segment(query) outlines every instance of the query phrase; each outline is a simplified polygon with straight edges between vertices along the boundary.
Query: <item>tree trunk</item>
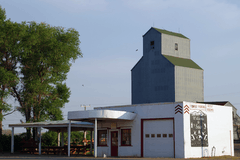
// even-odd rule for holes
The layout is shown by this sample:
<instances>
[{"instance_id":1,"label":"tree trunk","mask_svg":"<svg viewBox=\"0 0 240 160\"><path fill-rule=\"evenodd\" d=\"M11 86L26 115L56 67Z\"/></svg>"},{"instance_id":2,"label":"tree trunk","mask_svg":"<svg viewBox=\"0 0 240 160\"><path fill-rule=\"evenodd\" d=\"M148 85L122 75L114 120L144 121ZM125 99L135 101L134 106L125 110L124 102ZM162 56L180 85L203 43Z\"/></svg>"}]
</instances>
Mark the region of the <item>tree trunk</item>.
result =
<instances>
[{"instance_id":1,"label":"tree trunk","mask_svg":"<svg viewBox=\"0 0 240 160\"><path fill-rule=\"evenodd\" d=\"M2 121L0 121L0 151L3 152L2 139ZM2 110L0 110L0 114L2 115Z\"/></svg>"},{"instance_id":2,"label":"tree trunk","mask_svg":"<svg viewBox=\"0 0 240 160\"><path fill-rule=\"evenodd\" d=\"M25 115L26 121L27 123L30 119L30 112L27 108L25 111ZM28 141L31 137L31 128L26 128L27 135L26 139L27 138Z\"/></svg>"},{"instance_id":3,"label":"tree trunk","mask_svg":"<svg viewBox=\"0 0 240 160\"><path fill-rule=\"evenodd\" d=\"M1 141L2 133L2 121L0 121L0 139ZM2 110L0 110L0 115L2 115Z\"/></svg>"},{"instance_id":4,"label":"tree trunk","mask_svg":"<svg viewBox=\"0 0 240 160\"><path fill-rule=\"evenodd\" d=\"M36 141L36 128L34 128L36 127L32 128L33 133L32 131L33 135L33 140Z\"/></svg>"},{"instance_id":5,"label":"tree trunk","mask_svg":"<svg viewBox=\"0 0 240 160\"><path fill-rule=\"evenodd\" d=\"M27 138L26 140L29 140L31 137L31 128L26 128L27 135L26 139Z\"/></svg>"}]
</instances>

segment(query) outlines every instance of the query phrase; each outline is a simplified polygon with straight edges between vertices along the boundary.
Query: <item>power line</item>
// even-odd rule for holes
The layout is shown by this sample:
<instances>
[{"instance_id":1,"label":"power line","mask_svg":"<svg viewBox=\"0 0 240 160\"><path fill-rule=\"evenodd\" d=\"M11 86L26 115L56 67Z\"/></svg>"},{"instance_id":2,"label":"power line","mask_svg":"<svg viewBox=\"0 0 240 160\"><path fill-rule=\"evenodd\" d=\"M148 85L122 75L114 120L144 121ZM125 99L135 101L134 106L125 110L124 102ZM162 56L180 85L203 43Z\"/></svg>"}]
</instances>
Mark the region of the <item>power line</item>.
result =
<instances>
[{"instance_id":1,"label":"power line","mask_svg":"<svg viewBox=\"0 0 240 160\"><path fill-rule=\"evenodd\" d=\"M229 95L240 94L240 92L233 92L229 93L222 94L214 95L206 96L204 97L209 97L220 96Z\"/></svg>"},{"instance_id":2,"label":"power line","mask_svg":"<svg viewBox=\"0 0 240 160\"><path fill-rule=\"evenodd\" d=\"M105 106L112 105L130 105L132 104L124 103L114 103L100 104L93 104L89 103L89 104L94 105L107 105ZM68 106L71 107L79 107L77 106Z\"/></svg>"}]
</instances>

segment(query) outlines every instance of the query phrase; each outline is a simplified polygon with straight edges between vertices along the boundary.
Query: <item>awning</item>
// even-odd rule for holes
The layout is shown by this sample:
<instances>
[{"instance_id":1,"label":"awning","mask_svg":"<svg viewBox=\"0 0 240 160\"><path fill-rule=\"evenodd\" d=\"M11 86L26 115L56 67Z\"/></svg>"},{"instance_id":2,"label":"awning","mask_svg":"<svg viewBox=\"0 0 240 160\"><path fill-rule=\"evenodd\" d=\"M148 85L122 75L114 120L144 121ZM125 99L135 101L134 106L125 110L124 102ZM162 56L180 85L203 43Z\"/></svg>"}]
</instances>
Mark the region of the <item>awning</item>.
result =
<instances>
[{"instance_id":1,"label":"awning","mask_svg":"<svg viewBox=\"0 0 240 160\"><path fill-rule=\"evenodd\" d=\"M134 120L135 116L136 118L136 113L129 112L125 111L107 110L89 110L85 111L72 111L68 112L68 120L77 120L90 121L94 121L94 119L103 120Z\"/></svg>"},{"instance_id":2,"label":"awning","mask_svg":"<svg viewBox=\"0 0 240 160\"><path fill-rule=\"evenodd\" d=\"M62 131L67 132L67 128L69 125L69 120L63 120L59 121L53 121L41 122L25 123L13 124L9 124L9 127L42 127L46 129L48 129L52 131ZM76 131L89 130L93 130L94 126L94 124L89 122L71 121L71 131Z\"/></svg>"},{"instance_id":3,"label":"awning","mask_svg":"<svg viewBox=\"0 0 240 160\"><path fill-rule=\"evenodd\" d=\"M53 131L57 131L59 134L59 138L58 142L60 146L60 132L62 132L62 133L67 131L68 133L68 156L70 156L70 144L71 138L70 140L71 131L84 131L89 130L91 131L91 135L92 137L92 132L94 129L94 124L92 123L87 122L71 121L71 123L70 124L70 120L63 120L61 121L53 121L41 122L27 123L13 124L9 124L9 127L12 127L11 147L11 153L14 153L14 127L34 127L38 128L38 132L40 136L39 141L39 148L38 146L39 151L39 155L41 155L41 128L45 128ZM62 139L61 137L62 142L62 146L64 143L64 134L62 134ZM92 150L92 140L91 142L90 153Z\"/></svg>"}]
</instances>

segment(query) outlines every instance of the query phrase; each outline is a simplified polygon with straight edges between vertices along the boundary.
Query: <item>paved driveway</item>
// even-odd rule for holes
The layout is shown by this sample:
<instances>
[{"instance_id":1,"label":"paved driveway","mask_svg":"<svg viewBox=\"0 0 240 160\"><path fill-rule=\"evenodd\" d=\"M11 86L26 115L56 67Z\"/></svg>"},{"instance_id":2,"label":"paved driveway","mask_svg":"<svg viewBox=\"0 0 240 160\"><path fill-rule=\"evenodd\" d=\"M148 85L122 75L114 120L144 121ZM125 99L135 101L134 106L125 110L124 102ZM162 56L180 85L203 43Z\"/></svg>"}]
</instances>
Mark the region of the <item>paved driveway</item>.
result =
<instances>
[{"instance_id":1,"label":"paved driveway","mask_svg":"<svg viewBox=\"0 0 240 160\"><path fill-rule=\"evenodd\" d=\"M3 153L5 154L0 153L0 160L39 160L37 159L42 160L85 160L83 159L90 160L129 160L127 159L134 160L184 160L186 159L174 158L120 158L116 157L116 158L111 157L103 158L96 158L89 156L79 156L73 155L70 157L65 156L67 155L34 155L15 153L14 154L8 153ZM240 157L212 157L210 158L199 158L189 159L192 160L215 160L213 159L235 160L240 159ZM236 151L235 152L236 154Z\"/></svg>"}]
</instances>

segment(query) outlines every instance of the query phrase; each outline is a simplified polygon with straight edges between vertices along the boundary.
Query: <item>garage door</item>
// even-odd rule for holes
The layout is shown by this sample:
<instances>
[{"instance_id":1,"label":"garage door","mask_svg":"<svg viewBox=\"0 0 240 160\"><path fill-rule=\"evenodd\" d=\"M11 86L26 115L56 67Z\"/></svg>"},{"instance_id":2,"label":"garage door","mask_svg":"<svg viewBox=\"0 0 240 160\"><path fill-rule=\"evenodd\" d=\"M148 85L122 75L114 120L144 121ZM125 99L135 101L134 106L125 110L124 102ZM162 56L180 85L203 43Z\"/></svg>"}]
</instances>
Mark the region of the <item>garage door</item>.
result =
<instances>
[{"instance_id":1,"label":"garage door","mask_svg":"<svg viewBox=\"0 0 240 160\"><path fill-rule=\"evenodd\" d=\"M173 131L173 120L169 119L171 120L145 120L143 124L143 150L143 156L146 157L174 157L174 150Z\"/></svg>"}]
</instances>

